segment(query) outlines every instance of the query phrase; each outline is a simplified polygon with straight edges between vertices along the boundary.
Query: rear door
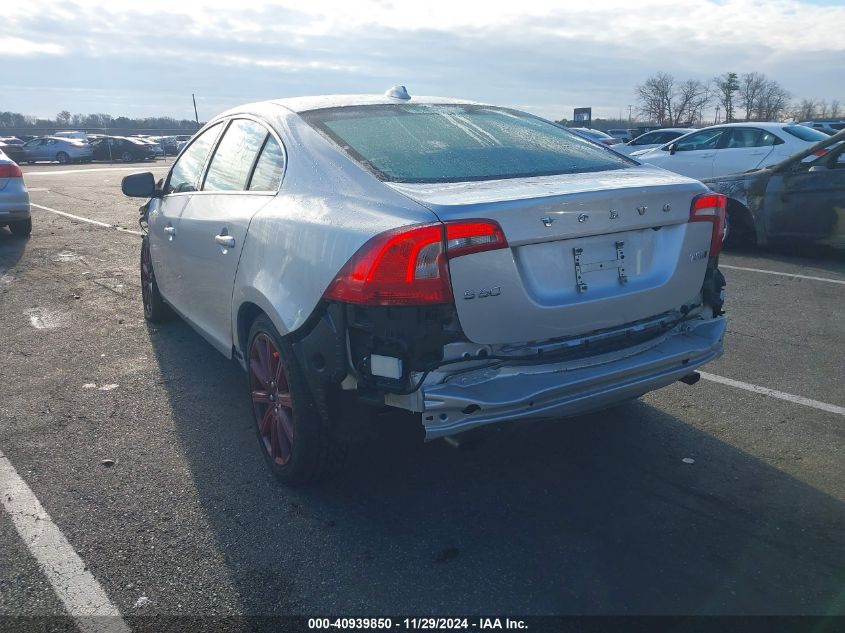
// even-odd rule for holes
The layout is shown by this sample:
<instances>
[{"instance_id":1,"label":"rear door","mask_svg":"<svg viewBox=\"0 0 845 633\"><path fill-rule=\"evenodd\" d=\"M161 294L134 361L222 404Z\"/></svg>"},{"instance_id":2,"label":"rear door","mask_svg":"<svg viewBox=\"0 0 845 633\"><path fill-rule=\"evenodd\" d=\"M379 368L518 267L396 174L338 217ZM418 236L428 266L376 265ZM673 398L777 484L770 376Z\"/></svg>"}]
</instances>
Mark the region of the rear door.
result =
<instances>
[{"instance_id":1,"label":"rear door","mask_svg":"<svg viewBox=\"0 0 845 633\"><path fill-rule=\"evenodd\" d=\"M253 119L237 118L230 121L212 157L200 192L194 194L179 218L179 266L183 276L180 282L183 296L190 298L189 320L222 352L229 355L232 345L231 305L234 281L240 255L252 216L270 201L277 192L284 166L284 156L280 141L270 133L265 125Z\"/></svg>"},{"instance_id":2,"label":"rear door","mask_svg":"<svg viewBox=\"0 0 845 633\"><path fill-rule=\"evenodd\" d=\"M199 189L208 157L218 138L223 126L220 122L203 131L182 154L174 164L164 184L162 197L153 199L150 204L150 211L148 215L149 240L153 265L159 290L166 299L178 312L185 314L190 307L190 298L183 293L179 223L182 212L189 203L192 195Z\"/></svg>"},{"instance_id":3,"label":"rear door","mask_svg":"<svg viewBox=\"0 0 845 633\"><path fill-rule=\"evenodd\" d=\"M757 168L771 155L775 145L783 144L782 140L769 131L751 127L735 127L727 128L721 138L715 153L713 164L713 177L719 177L742 172Z\"/></svg>"}]
</instances>

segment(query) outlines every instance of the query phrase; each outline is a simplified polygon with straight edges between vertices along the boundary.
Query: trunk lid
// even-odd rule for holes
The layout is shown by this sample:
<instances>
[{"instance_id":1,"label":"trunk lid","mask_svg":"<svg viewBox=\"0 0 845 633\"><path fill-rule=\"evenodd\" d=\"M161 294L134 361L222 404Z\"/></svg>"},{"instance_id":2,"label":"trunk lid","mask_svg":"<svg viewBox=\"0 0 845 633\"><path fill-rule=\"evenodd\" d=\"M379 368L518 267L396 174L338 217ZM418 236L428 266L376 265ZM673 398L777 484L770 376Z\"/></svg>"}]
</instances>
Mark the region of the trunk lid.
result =
<instances>
[{"instance_id":1,"label":"trunk lid","mask_svg":"<svg viewBox=\"0 0 845 633\"><path fill-rule=\"evenodd\" d=\"M692 197L708 190L702 183L645 165L622 170L520 179L429 185L394 183L388 185L432 210L442 220L485 218L496 220L504 231L510 248L471 254L450 261L450 274L459 318L466 336L475 343L492 344L529 342L576 335L625 324L677 309L697 296L705 274L710 237L710 223L688 223Z\"/></svg>"}]
</instances>

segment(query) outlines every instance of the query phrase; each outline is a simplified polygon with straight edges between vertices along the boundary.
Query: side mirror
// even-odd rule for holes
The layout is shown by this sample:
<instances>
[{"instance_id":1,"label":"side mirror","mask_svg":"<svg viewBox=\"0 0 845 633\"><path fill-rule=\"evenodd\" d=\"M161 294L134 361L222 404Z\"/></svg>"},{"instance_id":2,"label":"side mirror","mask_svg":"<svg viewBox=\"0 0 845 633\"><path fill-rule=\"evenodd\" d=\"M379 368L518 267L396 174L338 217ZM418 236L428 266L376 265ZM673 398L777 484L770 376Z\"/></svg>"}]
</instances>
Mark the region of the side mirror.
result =
<instances>
[{"instance_id":1,"label":"side mirror","mask_svg":"<svg viewBox=\"0 0 845 633\"><path fill-rule=\"evenodd\" d=\"M123 178L121 188L124 195L132 197L138 197L145 198L154 197L157 191L153 174L149 172L144 172L130 175Z\"/></svg>"},{"instance_id":2,"label":"side mirror","mask_svg":"<svg viewBox=\"0 0 845 633\"><path fill-rule=\"evenodd\" d=\"M670 155L674 155L676 153L677 149L677 143L671 143L668 148L670 153Z\"/></svg>"},{"instance_id":3,"label":"side mirror","mask_svg":"<svg viewBox=\"0 0 845 633\"><path fill-rule=\"evenodd\" d=\"M815 165L811 167L807 171L811 173L828 171L827 167L823 165Z\"/></svg>"}]
</instances>

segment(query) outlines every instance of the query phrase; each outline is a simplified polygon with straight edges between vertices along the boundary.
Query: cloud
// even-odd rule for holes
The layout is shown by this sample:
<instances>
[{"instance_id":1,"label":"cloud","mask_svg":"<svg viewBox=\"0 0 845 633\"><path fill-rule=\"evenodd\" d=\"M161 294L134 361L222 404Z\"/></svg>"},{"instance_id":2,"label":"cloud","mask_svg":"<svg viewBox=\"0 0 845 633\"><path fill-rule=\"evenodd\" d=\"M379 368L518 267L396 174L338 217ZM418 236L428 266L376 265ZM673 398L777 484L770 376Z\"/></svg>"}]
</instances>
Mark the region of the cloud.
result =
<instances>
[{"instance_id":1,"label":"cloud","mask_svg":"<svg viewBox=\"0 0 845 633\"><path fill-rule=\"evenodd\" d=\"M61 108L86 112L95 101L98 111L113 109L115 114L173 114L196 91L205 118L222 109L250 100L307 94L347 92L380 92L395 83L405 83L414 94L441 94L529 108L531 112L556 118L570 115L573 106L592 105L597 115L614 116L633 102L634 86L658 70L704 80L726 71L763 71L799 96L845 100L840 74L845 64L845 43L839 34L845 19L844 6L821 6L793 0L640 0L633 11L629 0L599 0L562 6L553 0L525 0L518 4L459 2L443 0L395 3L373 0L258 1L245 8L226 0L210 0L199 13L187 2L114 0L105 6L69 0L30 0L24 10L15 2L0 28L0 36L40 46L41 51L21 45L16 64L4 74L4 107L39 114L51 114ZM26 87L49 86L49 93L28 89L9 90L10 86Z\"/></svg>"},{"instance_id":2,"label":"cloud","mask_svg":"<svg viewBox=\"0 0 845 633\"><path fill-rule=\"evenodd\" d=\"M59 55L65 53L65 48L59 44L51 43L41 43L24 39L18 37L6 36L0 34L0 50L2 50L4 55L11 56L55 55Z\"/></svg>"}]
</instances>

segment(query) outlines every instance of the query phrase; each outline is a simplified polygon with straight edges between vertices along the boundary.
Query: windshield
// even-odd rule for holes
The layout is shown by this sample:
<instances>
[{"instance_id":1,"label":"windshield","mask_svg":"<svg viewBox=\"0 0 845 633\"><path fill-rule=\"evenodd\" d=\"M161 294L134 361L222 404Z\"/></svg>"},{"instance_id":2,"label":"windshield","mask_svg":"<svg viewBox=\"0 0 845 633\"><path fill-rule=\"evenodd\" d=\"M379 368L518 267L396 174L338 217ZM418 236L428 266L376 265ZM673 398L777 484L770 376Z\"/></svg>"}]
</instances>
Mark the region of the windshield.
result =
<instances>
[{"instance_id":1,"label":"windshield","mask_svg":"<svg viewBox=\"0 0 845 633\"><path fill-rule=\"evenodd\" d=\"M397 104L335 108L310 111L302 114L305 120L336 143L354 159L385 181L419 183L474 181L621 169L636 163L582 139L559 126L526 114L502 108L466 105L423 105Z\"/></svg>"}]
</instances>

